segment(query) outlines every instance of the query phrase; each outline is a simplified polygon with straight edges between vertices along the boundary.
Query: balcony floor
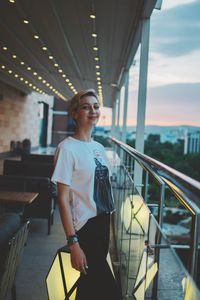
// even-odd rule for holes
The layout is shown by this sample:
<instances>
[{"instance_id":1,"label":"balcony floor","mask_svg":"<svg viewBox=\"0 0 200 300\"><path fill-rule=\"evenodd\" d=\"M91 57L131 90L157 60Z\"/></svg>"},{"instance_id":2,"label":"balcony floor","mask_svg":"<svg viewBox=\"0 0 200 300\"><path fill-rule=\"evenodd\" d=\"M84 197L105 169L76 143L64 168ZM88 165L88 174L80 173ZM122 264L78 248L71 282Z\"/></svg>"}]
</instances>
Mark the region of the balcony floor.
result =
<instances>
[{"instance_id":1,"label":"balcony floor","mask_svg":"<svg viewBox=\"0 0 200 300\"><path fill-rule=\"evenodd\" d=\"M51 229L51 234L47 236L47 221L42 219L32 219L31 221L30 228L27 245L25 247L20 267L19 267L16 280L17 300L47 300L48 298L46 290L45 280L49 267L50 267L55 254L58 248L64 246L65 242L65 236L62 227L59 215L58 209L55 210L54 224ZM5 300L11 300L11 296L9 294Z\"/></svg>"}]
</instances>

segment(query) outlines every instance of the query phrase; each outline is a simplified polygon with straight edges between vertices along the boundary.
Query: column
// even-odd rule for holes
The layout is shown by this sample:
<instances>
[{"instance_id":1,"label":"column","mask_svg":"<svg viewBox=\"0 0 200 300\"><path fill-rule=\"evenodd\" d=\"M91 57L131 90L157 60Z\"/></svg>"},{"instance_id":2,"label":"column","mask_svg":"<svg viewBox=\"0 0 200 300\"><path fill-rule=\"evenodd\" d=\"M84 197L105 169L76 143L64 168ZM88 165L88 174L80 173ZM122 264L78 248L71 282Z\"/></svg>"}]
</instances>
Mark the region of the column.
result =
<instances>
[{"instance_id":1,"label":"column","mask_svg":"<svg viewBox=\"0 0 200 300\"><path fill-rule=\"evenodd\" d=\"M116 98L113 104L112 113L112 120L111 135L114 136L115 136L115 132L116 120Z\"/></svg>"},{"instance_id":2,"label":"column","mask_svg":"<svg viewBox=\"0 0 200 300\"><path fill-rule=\"evenodd\" d=\"M116 124L117 122L116 127L117 125L116 132L117 138L120 139L120 90L118 90L116 96L117 112L117 118L116 122L117 120Z\"/></svg>"},{"instance_id":3,"label":"column","mask_svg":"<svg viewBox=\"0 0 200 300\"><path fill-rule=\"evenodd\" d=\"M150 20L151 19L144 19L142 22L142 34L141 41L140 64L139 84L138 101L137 121L136 130L136 150L137 150L142 153L144 152L144 142L145 124L146 102L147 84L148 62L149 42ZM134 182L135 186L141 184L142 182L142 169L137 162L136 164L135 162L134 171ZM141 193L141 189L137 189L140 191Z\"/></svg>"},{"instance_id":4,"label":"column","mask_svg":"<svg viewBox=\"0 0 200 300\"><path fill-rule=\"evenodd\" d=\"M127 125L127 114L128 102L128 98L129 82L129 71L126 71L125 87L124 102L123 120L122 133L122 140L125 144L126 143Z\"/></svg>"}]
</instances>

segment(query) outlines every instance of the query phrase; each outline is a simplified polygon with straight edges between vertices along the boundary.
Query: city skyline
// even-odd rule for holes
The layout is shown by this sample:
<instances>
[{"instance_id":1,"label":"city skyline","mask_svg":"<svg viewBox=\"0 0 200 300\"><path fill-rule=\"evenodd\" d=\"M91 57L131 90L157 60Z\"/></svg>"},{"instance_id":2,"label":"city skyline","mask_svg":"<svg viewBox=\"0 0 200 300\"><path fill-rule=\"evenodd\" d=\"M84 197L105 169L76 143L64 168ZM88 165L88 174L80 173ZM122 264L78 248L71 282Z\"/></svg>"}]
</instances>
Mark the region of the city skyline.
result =
<instances>
[{"instance_id":1,"label":"city skyline","mask_svg":"<svg viewBox=\"0 0 200 300\"><path fill-rule=\"evenodd\" d=\"M151 21L149 59L148 78L147 105L146 110L146 125L185 125L200 126L200 21L199 17L200 13L200 2L192 0L163 0L161 11L154 10ZM129 100L128 108L127 125L135 125L137 113L137 100L139 69L139 54L137 53L135 58L136 64L130 69ZM111 109L102 108L102 116L99 125L109 125L111 122ZM120 118L122 124L122 119L123 109L120 110L121 114ZM123 90L121 95L122 107L123 105Z\"/></svg>"}]
</instances>

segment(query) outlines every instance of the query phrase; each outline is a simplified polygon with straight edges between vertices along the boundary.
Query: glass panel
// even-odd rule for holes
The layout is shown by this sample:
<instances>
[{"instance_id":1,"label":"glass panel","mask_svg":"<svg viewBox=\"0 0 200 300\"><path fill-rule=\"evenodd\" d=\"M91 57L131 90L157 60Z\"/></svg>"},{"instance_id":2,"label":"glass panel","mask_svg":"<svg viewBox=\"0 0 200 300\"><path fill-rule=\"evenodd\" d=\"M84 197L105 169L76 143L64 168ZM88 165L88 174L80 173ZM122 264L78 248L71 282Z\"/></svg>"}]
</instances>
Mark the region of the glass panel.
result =
<instances>
[{"instance_id":1,"label":"glass panel","mask_svg":"<svg viewBox=\"0 0 200 300\"><path fill-rule=\"evenodd\" d=\"M151 254L147 248L148 258L148 262L153 259L154 264L157 263L158 270L157 271L156 276L152 277L150 282L148 278L146 280L146 288L145 297L152 297L152 299L156 299L156 293L158 299L174 299L178 300L185 299L200 299L200 295L198 290L193 281L186 270L183 266L178 256L174 250L169 244L166 238L160 229L154 217L151 216L150 224L149 237L149 246L151 250Z\"/></svg>"},{"instance_id":2,"label":"glass panel","mask_svg":"<svg viewBox=\"0 0 200 300\"><path fill-rule=\"evenodd\" d=\"M162 232L157 222L160 199L160 187L154 178L150 175L149 187L148 208L143 199L134 188L132 176L133 162L128 155L121 155L123 161L119 159L115 171L115 180L113 183L113 189L116 205L115 223L116 236L120 269L122 292L123 297L127 299L136 299L140 300L147 299L177 299L186 299L195 300L200 299L199 291L177 254L180 250L180 246L186 250L184 253L185 257L182 260L186 267L190 253L190 239L192 235L191 226L191 215L176 197L168 190L165 191L165 203L163 213L163 229ZM178 250L176 250L169 244L173 242Z\"/></svg>"},{"instance_id":3,"label":"glass panel","mask_svg":"<svg viewBox=\"0 0 200 300\"><path fill-rule=\"evenodd\" d=\"M191 227L192 217L190 213L179 200L175 198L175 197L172 193L167 187L165 190L165 205L163 215L163 230L165 234L170 241L170 242L174 244L189 245L190 241L191 233Z\"/></svg>"},{"instance_id":4,"label":"glass panel","mask_svg":"<svg viewBox=\"0 0 200 300\"><path fill-rule=\"evenodd\" d=\"M121 272L122 285L123 295L131 295L135 284L137 284L136 279L139 281L142 280L146 273L146 265L141 261L145 261L143 254L145 247L145 242L147 238L148 231L149 215L149 210L145 204L142 197L140 195L133 192L132 186L124 191L120 211L117 212L121 221L120 236L120 249L119 254L120 258ZM139 293L139 297L141 297L142 290L140 289L136 292Z\"/></svg>"}]
</instances>

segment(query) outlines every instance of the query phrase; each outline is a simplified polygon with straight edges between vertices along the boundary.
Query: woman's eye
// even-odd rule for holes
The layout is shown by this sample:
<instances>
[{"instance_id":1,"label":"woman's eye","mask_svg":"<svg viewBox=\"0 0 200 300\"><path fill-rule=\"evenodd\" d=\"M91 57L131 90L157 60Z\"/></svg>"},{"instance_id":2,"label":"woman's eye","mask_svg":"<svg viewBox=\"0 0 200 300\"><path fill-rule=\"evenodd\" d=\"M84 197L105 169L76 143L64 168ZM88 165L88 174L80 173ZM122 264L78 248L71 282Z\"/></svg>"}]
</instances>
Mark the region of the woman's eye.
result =
<instances>
[{"instance_id":1,"label":"woman's eye","mask_svg":"<svg viewBox=\"0 0 200 300\"><path fill-rule=\"evenodd\" d=\"M89 110L93 107L88 105L84 105L80 107L84 110ZM99 110L100 106L99 105L95 105L94 104L93 109L98 110Z\"/></svg>"}]
</instances>

